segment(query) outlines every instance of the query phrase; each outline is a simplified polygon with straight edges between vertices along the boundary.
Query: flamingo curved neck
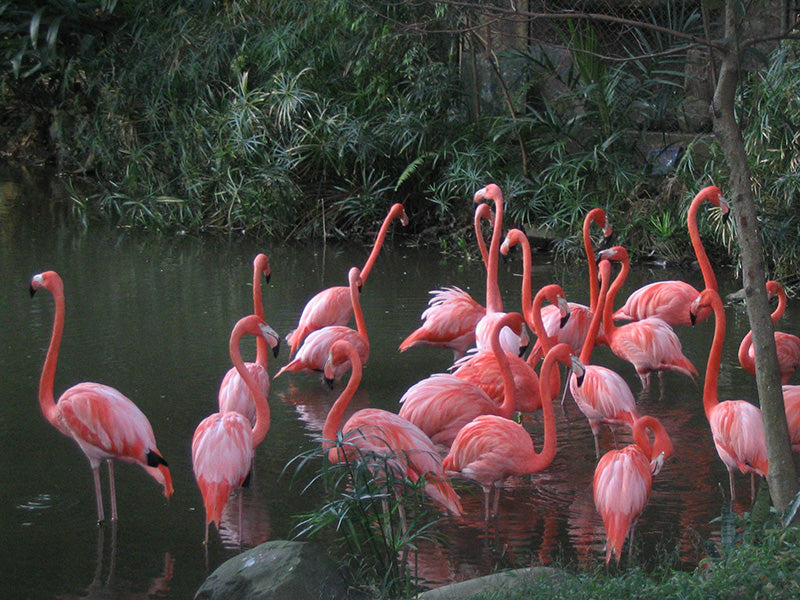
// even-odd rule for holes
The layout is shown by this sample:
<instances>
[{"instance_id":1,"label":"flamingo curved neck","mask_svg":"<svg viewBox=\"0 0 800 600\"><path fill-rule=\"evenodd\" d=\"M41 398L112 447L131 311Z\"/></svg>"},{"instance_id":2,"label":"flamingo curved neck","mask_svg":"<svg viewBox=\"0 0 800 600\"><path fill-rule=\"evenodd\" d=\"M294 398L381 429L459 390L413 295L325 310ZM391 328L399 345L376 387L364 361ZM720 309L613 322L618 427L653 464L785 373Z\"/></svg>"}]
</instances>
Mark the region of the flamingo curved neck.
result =
<instances>
[{"instance_id":1,"label":"flamingo curved neck","mask_svg":"<svg viewBox=\"0 0 800 600\"><path fill-rule=\"evenodd\" d=\"M605 219L605 211L600 208L596 208L589 211L584 220L583 227L583 236L584 246L588 264L590 293L590 309L593 313L597 310L597 306L599 295L597 280L597 268L596 259L591 239L591 225L594 223L602 227Z\"/></svg>"},{"instance_id":2,"label":"flamingo curved neck","mask_svg":"<svg viewBox=\"0 0 800 600\"><path fill-rule=\"evenodd\" d=\"M396 218L400 218L404 213L404 207L400 204L393 205L383 222L380 228L373 247L361 271L361 275L362 283L366 283L366 281L382 248L389 227L392 221Z\"/></svg>"},{"instance_id":3,"label":"flamingo curved neck","mask_svg":"<svg viewBox=\"0 0 800 600\"><path fill-rule=\"evenodd\" d=\"M543 357L549 352L555 344L553 338L549 337L545 329L541 314L543 303L548 291L549 286L545 286L539 290L533 300L529 316L531 325L537 337L541 341Z\"/></svg>"},{"instance_id":4,"label":"flamingo curved neck","mask_svg":"<svg viewBox=\"0 0 800 600\"><path fill-rule=\"evenodd\" d=\"M771 313L771 317L773 324L776 324L784 315L787 305L787 296L783 287L779 284L774 286L774 290L778 297L778 304L775 310Z\"/></svg>"},{"instance_id":5,"label":"flamingo curved neck","mask_svg":"<svg viewBox=\"0 0 800 600\"><path fill-rule=\"evenodd\" d=\"M723 306L719 295L714 291L712 295L711 303L715 318L715 329L711 347L708 359L703 394L703 403L706 416L709 417L714 407L719 404L718 395L718 381L722 352L726 330L726 320Z\"/></svg>"},{"instance_id":6,"label":"flamingo curved neck","mask_svg":"<svg viewBox=\"0 0 800 600\"><path fill-rule=\"evenodd\" d=\"M752 346L752 338L753 334L751 329L745 336L740 344L738 351L738 359L742 367L746 369L755 369L755 363L753 358L750 353Z\"/></svg>"},{"instance_id":7,"label":"flamingo curved neck","mask_svg":"<svg viewBox=\"0 0 800 600\"><path fill-rule=\"evenodd\" d=\"M347 350L351 366L351 375L344 389L331 408L326 418L322 432L322 444L323 450L336 454L331 460L338 461L338 454L336 446L337 435L340 428L340 423L345 412L360 383L362 376L362 365L357 352L351 345Z\"/></svg>"},{"instance_id":8,"label":"flamingo curved neck","mask_svg":"<svg viewBox=\"0 0 800 600\"><path fill-rule=\"evenodd\" d=\"M508 233L509 240L514 243L519 243L522 248L523 258L523 271L521 297L521 301L523 312L527 322L532 323L532 286L531 282L532 276L532 259L530 245L526 235L522 231L514 229Z\"/></svg>"},{"instance_id":9,"label":"flamingo curved neck","mask_svg":"<svg viewBox=\"0 0 800 600\"><path fill-rule=\"evenodd\" d=\"M482 230L482 219L491 219L491 208L486 204L481 203L475 211L474 222L474 229L477 242L484 266L488 272L489 264L488 252Z\"/></svg>"},{"instance_id":10,"label":"flamingo curved neck","mask_svg":"<svg viewBox=\"0 0 800 600\"><path fill-rule=\"evenodd\" d=\"M709 197L702 191L696 195L691 204L687 216L687 226L689 231L691 243L693 247L703 278L705 287L718 291L718 286L714 272L709 260L699 233L697 222L697 217L700 204Z\"/></svg>"},{"instance_id":11,"label":"flamingo curved neck","mask_svg":"<svg viewBox=\"0 0 800 600\"><path fill-rule=\"evenodd\" d=\"M366 324L361 307L360 302L358 286L355 279L350 282L350 297L357 329L358 333L363 337L367 344L370 342L367 333Z\"/></svg>"},{"instance_id":12,"label":"flamingo curved neck","mask_svg":"<svg viewBox=\"0 0 800 600\"><path fill-rule=\"evenodd\" d=\"M614 324L613 315L613 308L616 295L619 290L625 282L630 270L629 258L626 258L621 261L621 269L610 286L605 296L605 305L603 311L603 321L604 333L609 340L618 327Z\"/></svg>"},{"instance_id":13,"label":"flamingo curved neck","mask_svg":"<svg viewBox=\"0 0 800 600\"><path fill-rule=\"evenodd\" d=\"M48 282L48 288L54 298L54 322L51 337L40 380L38 397L41 410L45 418L58 429L68 435L60 423L58 416L58 411L53 392L55 372L58 359L60 345L63 333L65 314L65 301L62 280L54 278L52 282Z\"/></svg>"},{"instance_id":14,"label":"flamingo curved neck","mask_svg":"<svg viewBox=\"0 0 800 600\"><path fill-rule=\"evenodd\" d=\"M539 378L540 394L543 414L544 428L544 441L541 452L537 455L535 451L530 461L532 471L542 470L551 464L557 449L556 426L552 402L553 395L550 388L550 380L552 376L552 370L557 362L570 365L569 348L564 344L560 344L545 355Z\"/></svg>"},{"instance_id":15,"label":"flamingo curved neck","mask_svg":"<svg viewBox=\"0 0 800 600\"><path fill-rule=\"evenodd\" d=\"M501 371L504 388L504 396L503 401L499 408L500 412L503 416L509 417L513 414L516 403L516 387L510 365L505 351L502 346L500 339L500 333L502 329L509 320L505 318L498 321L492 333L491 343L491 347Z\"/></svg>"},{"instance_id":16,"label":"flamingo curved neck","mask_svg":"<svg viewBox=\"0 0 800 600\"><path fill-rule=\"evenodd\" d=\"M487 272L486 289L486 305L487 313L503 311L503 305L498 282L498 268L500 241L502 234L504 208L502 194L498 193L494 198L495 206L495 217L489 251Z\"/></svg>"},{"instance_id":17,"label":"flamingo curved neck","mask_svg":"<svg viewBox=\"0 0 800 600\"><path fill-rule=\"evenodd\" d=\"M586 365L590 364L591 354L592 354L603 318L603 312L607 303L606 297L609 289L610 272L610 263L604 260L600 272L602 277L597 303L593 310L592 318L588 332L583 344L579 358Z\"/></svg>"},{"instance_id":18,"label":"flamingo curved neck","mask_svg":"<svg viewBox=\"0 0 800 600\"><path fill-rule=\"evenodd\" d=\"M256 421L252 431L252 447L254 448L262 442L269 430L271 417L270 410L266 396L243 362L239 347L241 339L247 331L244 325L237 323L232 333L229 345L230 357L234 366L242 379L252 393L256 409Z\"/></svg>"}]
</instances>

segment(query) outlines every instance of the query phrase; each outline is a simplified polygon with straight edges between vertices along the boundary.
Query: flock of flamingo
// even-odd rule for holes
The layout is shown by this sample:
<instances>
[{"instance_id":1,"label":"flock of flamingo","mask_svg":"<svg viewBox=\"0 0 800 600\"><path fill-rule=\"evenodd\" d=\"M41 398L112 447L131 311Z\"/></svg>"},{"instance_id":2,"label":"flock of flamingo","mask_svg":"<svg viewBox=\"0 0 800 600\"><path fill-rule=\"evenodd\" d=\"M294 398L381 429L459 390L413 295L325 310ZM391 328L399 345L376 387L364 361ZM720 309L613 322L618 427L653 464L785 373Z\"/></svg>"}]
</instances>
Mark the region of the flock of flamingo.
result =
<instances>
[{"instance_id":1,"label":"flock of flamingo","mask_svg":"<svg viewBox=\"0 0 800 600\"><path fill-rule=\"evenodd\" d=\"M706 287L700 291L682 281L659 281L638 289L615 311L615 299L630 270L628 253L621 245L594 252L591 225L599 226L607 239L612 231L604 210L596 207L585 216L583 232L590 286L589 306L568 302L560 285L550 284L533 293L531 282L531 251L525 233L514 228L503 235L503 192L493 183L475 193L475 230L486 273L485 307L457 286L435 290L421 318L423 324L400 343L400 352L421 345L450 349L456 358L450 372L434 374L412 385L400 399L398 413L372 408L358 410L342 425L343 415L359 384L371 349L359 297L393 220L409 222L402 204L394 204L384 220L365 266L348 270L348 285L323 289L305 305L295 329L287 335L292 359L273 376L297 372L322 373L328 385L350 373L349 379L326 417L321 444L329 461L357 460L365 454L385 457L384 467L423 484L427 496L457 518L464 512L451 480L456 475L478 483L484 492L484 519L497 515L499 497L506 479L540 472L550 465L557 451L554 399L561 390L560 362L570 370L563 394L569 392L591 427L597 460L593 483L594 502L606 528L606 562L618 561L648 501L654 477L674 450L668 432L657 418L638 413L635 397L625 380L614 370L591 362L592 349L602 344L634 367L644 390L650 387L651 374L672 371L694 378L699 372L683 354L676 330L714 316L715 330L706 368L702 400L716 449L727 469L733 500L735 471L764 477L769 471L760 409L746 400L718 400L717 386L726 322L715 276L698 232L697 213L705 200L727 214L730 209L717 186L702 188L690 205L686 223ZM260 280L270 277L268 257L258 253L253 262L253 313L238 320L230 335L229 352L233 366L220 382L218 411L199 422L191 443L192 465L205 507L205 543L212 523L219 527L222 511L235 491L247 483L256 450L270 428L268 354L278 355L280 336L265 322ZM89 460L93 473L99 523L105 519L99 469L105 460L109 473L111 520L117 521L113 460L139 463L162 487L167 499L174 493L170 471L157 447L151 424L134 403L113 387L89 382L75 384L54 401L53 384L64 323L65 301L62 279L51 270L32 277L31 294L42 287L54 295L54 325L40 380L39 401L43 415L55 428L76 441ZM517 244L523 249L521 312L504 312L497 279L498 257ZM775 336L784 384L800 362L800 338L777 331ZM794 449L800 452L800 386L784 385L784 400ZM602 425L631 428L633 444L602 453L597 433ZM538 453L530 433L513 418L515 414L542 410L545 433ZM256 362L245 363L238 345L245 334L257 337ZM779 300L772 322L777 323L786 307L786 295L779 283L770 281L766 291ZM755 370L750 333L742 341L738 356L744 369ZM488 249L482 235L482 220L494 222ZM537 339L526 359L529 327ZM622 264L612 279L612 264Z\"/></svg>"}]
</instances>

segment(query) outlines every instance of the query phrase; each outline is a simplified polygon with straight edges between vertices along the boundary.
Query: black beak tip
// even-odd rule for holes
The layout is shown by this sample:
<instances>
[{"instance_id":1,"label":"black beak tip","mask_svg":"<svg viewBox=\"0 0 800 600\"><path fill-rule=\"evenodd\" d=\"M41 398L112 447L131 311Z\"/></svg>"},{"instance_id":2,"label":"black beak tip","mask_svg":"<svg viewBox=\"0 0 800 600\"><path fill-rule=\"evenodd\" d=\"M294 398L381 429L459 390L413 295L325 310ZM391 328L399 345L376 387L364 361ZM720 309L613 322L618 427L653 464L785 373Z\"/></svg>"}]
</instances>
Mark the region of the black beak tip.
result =
<instances>
[{"instance_id":1,"label":"black beak tip","mask_svg":"<svg viewBox=\"0 0 800 600\"><path fill-rule=\"evenodd\" d=\"M334 379L326 377L323 377L323 379L328 388L332 390L334 387Z\"/></svg>"},{"instance_id":2,"label":"black beak tip","mask_svg":"<svg viewBox=\"0 0 800 600\"><path fill-rule=\"evenodd\" d=\"M276 359L279 355L280 349L280 340L272 350L273 355Z\"/></svg>"},{"instance_id":3,"label":"black beak tip","mask_svg":"<svg viewBox=\"0 0 800 600\"><path fill-rule=\"evenodd\" d=\"M560 328L562 328L566 325L570 318L570 314L568 314L561 318L560 323Z\"/></svg>"},{"instance_id":4,"label":"black beak tip","mask_svg":"<svg viewBox=\"0 0 800 600\"><path fill-rule=\"evenodd\" d=\"M272 274L266 274L265 279L265 280L268 285L270 283L271 275Z\"/></svg>"},{"instance_id":5,"label":"black beak tip","mask_svg":"<svg viewBox=\"0 0 800 600\"><path fill-rule=\"evenodd\" d=\"M31 285L29 288L30 296L32 297L34 296L36 292L36 288L35 288Z\"/></svg>"}]
</instances>

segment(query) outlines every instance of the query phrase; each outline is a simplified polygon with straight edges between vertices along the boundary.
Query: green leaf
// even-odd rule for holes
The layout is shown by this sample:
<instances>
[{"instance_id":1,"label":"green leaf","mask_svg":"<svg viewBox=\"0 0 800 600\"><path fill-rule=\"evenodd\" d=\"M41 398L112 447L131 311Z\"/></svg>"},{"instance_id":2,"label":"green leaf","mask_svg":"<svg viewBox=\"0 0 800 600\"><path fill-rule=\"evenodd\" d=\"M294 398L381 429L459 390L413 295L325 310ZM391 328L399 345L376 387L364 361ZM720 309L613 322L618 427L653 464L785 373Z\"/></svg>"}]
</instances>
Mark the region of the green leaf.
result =
<instances>
[{"instance_id":1,"label":"green leaf","mask_svg":"<svg viewBox=\"0 0 800 600\"><path fill-rule=\"evenodd\" d=\"M38 39L39 29L44 8L41 8L34 14L31 20L29 27L29 35L34 49L37 45Z\"/></svg>"}]
</instances>

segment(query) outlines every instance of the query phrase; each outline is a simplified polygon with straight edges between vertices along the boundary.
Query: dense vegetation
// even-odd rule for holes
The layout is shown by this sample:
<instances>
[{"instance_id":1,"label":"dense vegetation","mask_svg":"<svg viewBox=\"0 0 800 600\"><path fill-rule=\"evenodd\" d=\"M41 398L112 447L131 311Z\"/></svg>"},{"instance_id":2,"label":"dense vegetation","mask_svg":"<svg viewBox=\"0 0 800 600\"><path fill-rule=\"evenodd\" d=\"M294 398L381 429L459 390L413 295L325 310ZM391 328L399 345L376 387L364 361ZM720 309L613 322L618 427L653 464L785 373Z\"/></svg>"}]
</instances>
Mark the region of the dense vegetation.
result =
<instances>
[{"instance_id":1,"label":"dense vegetation","mask_svg":"<svg viewBox=\"0 0 800 600\"><path fill-rule=\"evenodd\" d=\"M724 187L727 170L716 146L697 136L672 171L655 176L632 132L642 129L677 129L683 100L682 57L605 63L596 56L600 38L593 26L563 26L558 32L572 57L566 70L537 48L505 54L525 83L507 92L513 115L499 101L477 114L461 83L465 51L464 14L436 3L356 3L340 0L308 2L212 1L188 0L174 3L97 0L80 3L8 1L3 13L5 68L0 89L9 111L2 124L12 147L6 151L24 156L25 144L37 137L48 144L60 171L69 175L77 215L86 222L98 215L110 215L121 224L170 232L245 231L273 236L358 235L371 231L393 201L403 201L412 217L412 229L423 243L435 239L445 250L455 246L468 228L472 193L489 181L497 181L507 194L510 223L553 230L563 254L581 251L577 236L584 213L597 204L609 210L619 236L637 256L656 255L679 261L688 257L684 219L688 198L711 181ZM763 214L765 243L777 277L788 278L797 270L797 138L791 115L797 113L799 75L793 47L777 48L766 71L754 71L741 88L741 111ZM732 232L718 223L703 223L713 255L737 260ZM702 33L697 13L676 5L658 18L682 32ZM667 38L633 33L626 53L661 53L673 43ZM538 93L544 79L558 83L558 95ZM426 23L425 33L404 23Z\"/></svg>"}]
</instances>

